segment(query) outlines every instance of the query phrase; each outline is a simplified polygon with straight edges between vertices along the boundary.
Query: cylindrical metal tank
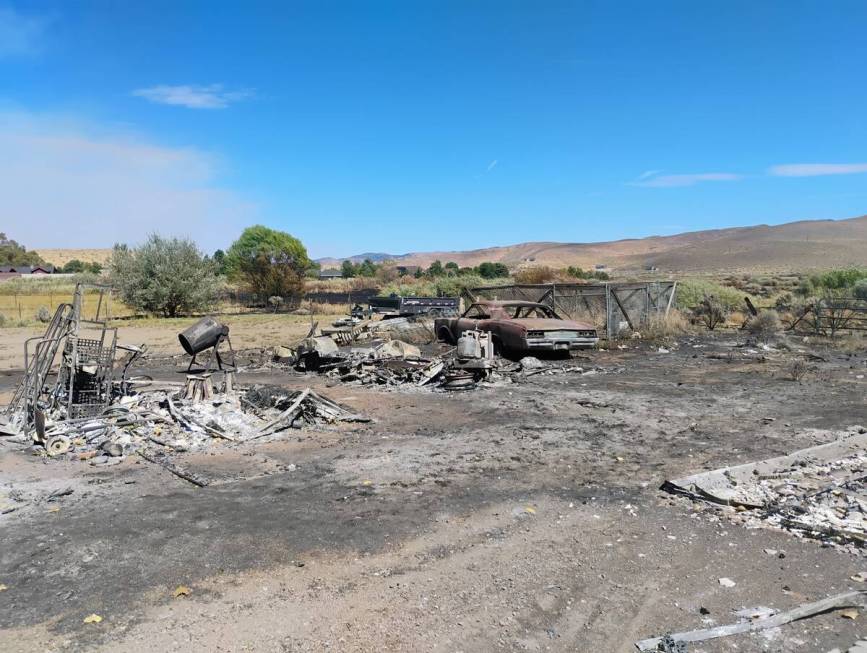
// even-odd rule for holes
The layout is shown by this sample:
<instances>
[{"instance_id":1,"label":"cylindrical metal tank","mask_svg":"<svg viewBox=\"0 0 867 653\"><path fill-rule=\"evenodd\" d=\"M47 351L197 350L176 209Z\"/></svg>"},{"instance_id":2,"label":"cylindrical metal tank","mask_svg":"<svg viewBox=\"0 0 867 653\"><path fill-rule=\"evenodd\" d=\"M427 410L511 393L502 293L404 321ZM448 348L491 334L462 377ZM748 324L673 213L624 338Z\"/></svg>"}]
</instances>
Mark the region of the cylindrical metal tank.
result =
<instances>
[{"instance_id":1,"label":"cylindrical metal tank","mask_svg":"<svg viewBox=\"0 0 867 653\"><path fill-rule=\"evenodd\" d=\"M458 339L456 356L460 359L481 358L481 347L478 339L471 336L464 335Z\"/></svg>"},{"instance_id":2,"label":"cylindrical metal tank","mask_svg":"<svg viewBox=\"0 0 867 653\"><path fill-rule=\"evenodd\" d=\"M179 340L186 353L193 356L217 344L222 336L227 336L229 332L229 327L218 322L215 318L209 316L203 318L179 334Z\"/></svg>"}]
</instances>

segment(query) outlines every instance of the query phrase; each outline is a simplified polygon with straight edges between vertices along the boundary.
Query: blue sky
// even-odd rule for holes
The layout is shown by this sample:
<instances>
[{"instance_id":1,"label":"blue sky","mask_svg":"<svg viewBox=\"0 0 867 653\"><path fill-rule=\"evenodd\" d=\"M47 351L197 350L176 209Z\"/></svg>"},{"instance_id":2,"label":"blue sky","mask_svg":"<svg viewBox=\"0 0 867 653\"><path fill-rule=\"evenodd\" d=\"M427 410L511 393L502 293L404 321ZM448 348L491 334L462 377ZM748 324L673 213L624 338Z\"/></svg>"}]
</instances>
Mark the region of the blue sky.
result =
<instances>
[{"instance_id":1,"label":"blue sky","mask_svg":"<svg viewBox=\"0 0 867 653\"><path fill-rule=\"evenodd\" d=\"M0 228L31 247L97 247L140 240L150 231L193 236L206 251L229 244L247 224L263 223L300 236L314 256L475 248L541 240L583 242L811 218L844 218L867 212L867 2L328 2L0 2Z\"/></svg>"}]
</instances>

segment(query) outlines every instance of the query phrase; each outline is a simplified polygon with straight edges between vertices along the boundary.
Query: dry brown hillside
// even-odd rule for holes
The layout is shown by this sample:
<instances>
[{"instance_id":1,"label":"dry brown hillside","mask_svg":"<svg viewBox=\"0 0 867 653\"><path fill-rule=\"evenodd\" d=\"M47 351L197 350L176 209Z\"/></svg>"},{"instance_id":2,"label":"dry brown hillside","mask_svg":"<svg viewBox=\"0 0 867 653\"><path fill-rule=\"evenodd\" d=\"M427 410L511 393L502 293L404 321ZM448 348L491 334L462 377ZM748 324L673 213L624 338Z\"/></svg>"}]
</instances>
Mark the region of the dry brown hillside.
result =
<instances>
[{"instance_id":1,"label":"dry brown hillside","mask_svg":"<svg viewBox=\"0 0 867 653\"><path fill-rule=\"evenodd\" d=\"M573 243L535 242L465 251L419 252L397 257L401 264L426 266L435 260L454 261L462 266L474 266L484 261L502 262L512 267L525 265L576 266L591 268L598 264L622 270L640 270L651 265L667 272L792 271L851 266L867 266L867 216L841 220L810 220L771 226L764 225L692 232L669 236L662 236L597 243ZM111 249L36 249L44 260L59 266L73 259L105 263L111 255ZM339 265L339 260L330 258L319 260L326 267Z\"/></svg>"},{"instance_id":2,"label":"dry brown hillside","mask_svg":"<svg viewBox=\"0 0 867 653\"><path fill-rule=\"evenodd\" d=\"M599 243L567 243L539 242L458 252L419 252L400 257L400 264L428 266L433 260L454 261L462 266L473 266L485 261L503 262L511 267L523 265L577 266L591 268L598 264L625 270L639 270L656 265L661 271L708 272L745 270L764 271L793 271L857 265L867 267L867 216L843 220L823 220L803 221L774 226L765 225L693 232L670 236L658 236Z\"/></svg>"},{"instance_id":3,"label":"dry brown hillside","mask_svg":"<svg viewBox=\"0 0 867 653\"><path fill-rule=\"evenodd\" d=\"M108 248L104 249L45 249L37 248L36 251L43 260L56 266L61 267L70 261L76 259L86 263L96 262L104 265L110 258L112 250Z\"/></svg>"}]
</instances>

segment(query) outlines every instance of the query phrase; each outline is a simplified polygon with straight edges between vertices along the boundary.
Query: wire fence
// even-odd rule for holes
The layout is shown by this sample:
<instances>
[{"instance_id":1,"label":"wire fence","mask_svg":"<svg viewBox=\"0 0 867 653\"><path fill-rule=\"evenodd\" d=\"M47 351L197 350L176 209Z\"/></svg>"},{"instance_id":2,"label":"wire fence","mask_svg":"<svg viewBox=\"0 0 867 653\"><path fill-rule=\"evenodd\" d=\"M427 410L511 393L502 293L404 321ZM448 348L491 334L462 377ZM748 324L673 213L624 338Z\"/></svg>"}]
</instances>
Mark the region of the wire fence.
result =
<instances>
[{"instance_id":1,"label":"wire fence","mask_svg":"<svg viewBox=\"0 0 867 653\"><path fill-rule=\"evenodd\" d=\"M615 338L623 332L634 331L647 325L653 316L666 316L675 305L676 281L662 281L658 282L586 284L517 284L472 288L465 292L463 300L471 302L481 299L498 300L523 300L547 305L560 314L571 319L591 322L606 333L609 338Z\"/></svg>"}]
</instances>

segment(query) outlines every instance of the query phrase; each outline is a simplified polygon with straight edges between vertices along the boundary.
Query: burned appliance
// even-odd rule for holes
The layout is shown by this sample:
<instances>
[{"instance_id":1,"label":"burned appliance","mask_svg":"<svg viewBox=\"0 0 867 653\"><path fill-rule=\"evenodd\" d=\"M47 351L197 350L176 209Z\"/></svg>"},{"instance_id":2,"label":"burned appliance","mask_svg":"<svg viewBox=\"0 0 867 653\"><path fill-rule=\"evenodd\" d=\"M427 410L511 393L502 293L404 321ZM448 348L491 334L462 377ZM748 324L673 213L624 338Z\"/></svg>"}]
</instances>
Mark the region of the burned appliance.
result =
<instances>
[{"instance_id":1,"label":"burned appliance","mask_svg":"<svg viewBox=\"0 0 867 653\"><path fill-rule=\"evenodd\" d=\"M236 367L235 356L229 336L229 327L219 322L214 318L209 316L203 318L182 332L178 336L181 345L186 353L192 357L187 370L189 372L197 361L198 355L210 350L210 354L204 371L210 371L216 362L216 369L235 371ZM231 362L224 362L219 349L224 342L227 346Z\"/></svg>"}]
</instances>

